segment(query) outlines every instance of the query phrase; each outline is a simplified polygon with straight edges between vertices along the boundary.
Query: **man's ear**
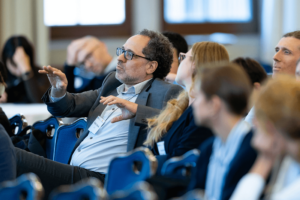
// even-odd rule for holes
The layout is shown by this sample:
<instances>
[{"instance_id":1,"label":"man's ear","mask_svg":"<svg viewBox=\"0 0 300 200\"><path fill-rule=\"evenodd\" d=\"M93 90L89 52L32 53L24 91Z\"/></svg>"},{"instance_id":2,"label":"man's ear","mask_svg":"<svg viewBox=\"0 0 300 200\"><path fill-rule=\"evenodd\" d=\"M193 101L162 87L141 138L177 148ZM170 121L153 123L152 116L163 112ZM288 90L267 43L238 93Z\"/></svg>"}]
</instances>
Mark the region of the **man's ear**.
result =
<instances>
[{"instance_id":1,"label":"man's ear","mask_svg":"<svg viewBox=\"0 0 300 200\"><path fill-rule=\"evenodd\" d=\"M253 88L257 90L259 90L261 86L262 85L258 82L256 82L253 84Z\"/></svg>"},{"instance_id":2,"label":"man's ear","mask_svg":"<svg viewBox=\"0 0 300 200\"><path fill-rule=\"evenodd\" d=\"M217 96L213 96L210 101L211 101L211 111L213 115L216 115L219 111L221 108L222 104L221 99Z\"/></svg>"},{"instance_id":3,"label":"man's ear","mask_svg":"<svg viewBox=\"0 0 300 200\"><path fill-rule=\"evenodd\" d=\"M156 61L150 61L147 66L146 71L147 74L149 75L154 73L158 66L158 62Z\"/></svg>"}]
</instances>

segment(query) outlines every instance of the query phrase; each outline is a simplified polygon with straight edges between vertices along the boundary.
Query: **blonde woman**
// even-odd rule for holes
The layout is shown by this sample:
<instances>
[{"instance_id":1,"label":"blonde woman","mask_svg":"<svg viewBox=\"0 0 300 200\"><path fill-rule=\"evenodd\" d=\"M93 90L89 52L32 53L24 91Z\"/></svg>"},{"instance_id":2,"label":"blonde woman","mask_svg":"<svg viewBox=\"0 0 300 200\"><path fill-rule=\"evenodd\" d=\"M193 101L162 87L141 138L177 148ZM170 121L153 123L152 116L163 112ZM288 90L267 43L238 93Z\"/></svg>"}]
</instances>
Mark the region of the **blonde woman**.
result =
<instances>
[{"instance_id":1,"label":"blonde woman","mask_svg":"<svg viewBox=\"0 0 300 200\"><path fill-rule=\"evenodd\" d=\"M215 63L221 61L229 61L229 57L225 47L217 43L211 42L198 42L193 45L192 49L187 52L186 54L180 53L179 60L181 61L176 78L176 82L185 87L185 90L175 99L168 101L166 108L156 117L148 120L148 126L150 131L144 144L151 147L155 155L167 155L167 158L181 155L192 149L197 148L203 141L212 136L211 130L205 127L201 126L200 127L196 126L194 121L193 112L191 105L194 100L192 89L194 82L195 73L198 67L199 69L203 63Z\"/></svg>"}]
</instances>

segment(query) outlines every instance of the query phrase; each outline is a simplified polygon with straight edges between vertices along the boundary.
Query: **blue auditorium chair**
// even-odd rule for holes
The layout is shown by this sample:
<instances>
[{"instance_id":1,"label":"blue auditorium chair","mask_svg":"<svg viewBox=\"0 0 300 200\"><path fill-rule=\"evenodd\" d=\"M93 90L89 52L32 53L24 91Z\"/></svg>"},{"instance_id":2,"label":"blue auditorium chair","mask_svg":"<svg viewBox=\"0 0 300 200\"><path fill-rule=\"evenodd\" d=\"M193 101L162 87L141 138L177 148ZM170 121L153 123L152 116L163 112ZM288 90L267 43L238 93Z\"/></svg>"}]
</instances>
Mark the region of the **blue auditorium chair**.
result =
<instances>
[{"instance_id":1,"label":"blue auditorium chair","mask_svg":"<svg viewBox=\"0 0 300 200\"><path fill-rule=\"evenodd\" d=\"M179 157L175 157L168 160L164 163L161 170L161 174L165 176L172 175L177 175L177 177L179 176L186 177L191 175L192 171L195 167L200 154L200 152L198 149L194 149L187 152L183 155Z\"/></svg>"},{"instance_id":2,"label":"blue auditorium chair","mask_svg":"<svg viewBox=\"0 0 300 200\"><path fill-rule=\"evenodd\" d=\"M55 140L54 155L54 159L52 160L62 163L67 164L70 157L73 149L77 140L79 137L79 132L84 130L87 126L87 122L86 118L80 118L72 123L72 124L67 125L63 125L59 127L56 133Z\"/></svg>"},{"instance_id":3,"label":"blue auditorium chair","mask_svg":"<svg viewBox=\"0 0 300 200\"><path fill-rule=\"evenodd\" d=\"M150 177L155 174L157 167L157 161L152 152L147 148L140 147L126 154L115 157L110 163L106 177L105 182L105 189L109 195L117 191L127 189L133 186L137 182L142 181Z\"/></svg>"},{"instance_id":4,"label":"blue auditorium chair","mask_svg":"<svg viewBox=\"0 0 300 200\"><path fill-rule=\"evenodd\" d=\"M55 136L58 129L58 128L64 123L56 118L57 117L52 116L44 120L35 122L32 126L34 129L39 130L45 134L47 135L46 140L46 157L49 159L53 160L54 152L55 140Z\"/></svg>"},{"instance_id":5,"label":"blue auditorium chair","mask_svg":"<svg viewBox=\"0 0 300 200\"><path fill-rule=\"evenodd\" d=\"M16 200L20 199L29 200L38 200L42 199L44 191L41 183L36 175L32 173L27 173L29 174L24 174L16 179L16 180L11 181L7 181L0 184L0 199L3 200Z\"/></svg>"},{"instance_id":6,"label":"blue auditorium chair","mask_svg":"<svg viewBox=\"0 0 300 200\"><path fill-rule=\"evenodd\" d=\"M14 117L9 118L9 120L11 128L15 135L19 135L22 132L23 128L27 126L28 125L25 117L21 114L17 114L13 116Z\"/></svg>"},{"instance_id":7,"label":"blue auditorium chair","mask_svg":"<svg viewBox=\"0 0 300 200\"><path fill-rule=\"evenodd\" d=\"M107 198L107 194L103 187L103 184L97 179L92 177L81 181L73 185L69 185L61 186L53 191L50 195L50 200L98 200L105 199Z\"/></svg>"},{"instance_id":8,"label":"blue auditorium chair","mask_svg":"<svg viewBox=\"0 0 300 200\"><path fill-rule=\"evenodd\" d=\"M203 190L199 189L195 189L195 190L190 191L183 195L183 196L175 198L170 199L172 200L204 200L205 198L205 194Z\"/></svg>"},{"instance_id":9,"label":"blue auditorium chair","mask_svg":"<svg viewBox=\"0 0 300 200\"><path fill-rule=\"evenodd\" d=\"M118 191L112 194L110 198L110 200L158 200L157 194L154 191L152 187L149 183L142 181L141 182L137 182L133 187L127 190L122 191Z\"/></svg>"}]
</instances>

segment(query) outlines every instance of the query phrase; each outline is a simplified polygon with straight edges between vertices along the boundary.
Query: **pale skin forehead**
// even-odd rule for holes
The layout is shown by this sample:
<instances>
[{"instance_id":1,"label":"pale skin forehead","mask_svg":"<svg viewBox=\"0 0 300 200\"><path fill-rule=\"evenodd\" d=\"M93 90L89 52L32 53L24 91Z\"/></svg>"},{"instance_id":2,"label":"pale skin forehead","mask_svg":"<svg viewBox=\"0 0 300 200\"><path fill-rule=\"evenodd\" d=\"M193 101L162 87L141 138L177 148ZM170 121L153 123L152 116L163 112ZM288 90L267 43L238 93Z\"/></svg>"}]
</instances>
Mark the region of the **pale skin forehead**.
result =
<instances>
[{"instance_id":1,"label":"pale skin forehead","mask_svg":"<svg viewBox=\"0 0 300 200\"><path fill-rule=\"evenodd\" d=\"M300 53L300 40L296 38L292 37L283 37L278 43L275 48L283 48L287 49L291 51L299 51Z\"/></svg>"},{"instance_id":2,"label":"pale skin forehead","mask_svg":"<svg viewBox=\"0 0 300 200\"><path fill-rule=\"evenodd\" d=\"M140 35L135 35L131 37L130 37L123 46L125 50L130 50L137 54L141 55L142 53L143 48L145 48L150 40L150 38L146 36Z\"/></svg>"}]
</instances>

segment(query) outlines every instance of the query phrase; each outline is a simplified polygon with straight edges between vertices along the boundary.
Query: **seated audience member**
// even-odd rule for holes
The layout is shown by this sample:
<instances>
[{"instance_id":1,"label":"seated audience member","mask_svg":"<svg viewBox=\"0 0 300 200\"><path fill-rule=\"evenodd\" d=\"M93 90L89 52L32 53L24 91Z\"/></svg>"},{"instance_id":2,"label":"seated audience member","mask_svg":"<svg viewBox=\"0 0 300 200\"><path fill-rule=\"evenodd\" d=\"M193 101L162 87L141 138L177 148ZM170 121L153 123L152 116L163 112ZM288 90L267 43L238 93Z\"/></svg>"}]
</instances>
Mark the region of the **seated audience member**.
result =
<instances>
[{"instance_id":1,"label":"seated audience member","mask_svg":"<svg viewBox=\"0 0 300 200\"><path fill-rule=\"evenodd\" d=\"M295 32L290 32L284 35L278 43L276 47L275 48L275 54L273 57L273 77L277 75L278 74L288 74L294 76L295 74L296 65L297 61L300 57L300 31L293 31Z\"/></svg>"},{"instance_id":2,"label":"seated audience member","mask_svg":"<svg viewBox=\"0 0 300 200\"><path fill-rule=\"evenodd\" d=\"M248 113L245 119L250 125L253 125L252 120L253 122L254 114L254 110L253 106L256 99L262 83L267 79L267 74L264 69L258 62L253 59L249 58L243 58L239 57L232 61L232 62L237 64L241 66L245 70L249 77L251 81L252 87L252 92L250 98L249 105L248 103L248 108L252 108L251 109Z\"/></svg>"},{"instance_id":3,"label":"seated audience member","mask_svg":"<svg viewBox=\"0 0 300 200\"><path fill-rule=\"evenodd\" d=\"M170 100L167 104L167 106L157 117L148 120L148 126L150 129L145 145L151 146L155 155L167 155L168 158L176 156L180 156L190 150L198 147L203 141L212 136L212 132L208 128L201 126L196 126L194 120L192 106L191 106L194 100L193 92L192 88L194 84L194 81L197 68L201 68L204 62L216 63L222 61L229 61L229 56L225 47L217 43L211 42L200 42L194 44L191 50L181 56L181 61L176 78L176 82L185 87L185 90L175 99Z\"/></svg>"},{"instance_id":4,"label":"seated audience member","mask_svg":"<svg viewBox=\"0 0 300 200\"><path fill-rule=\"evenodd\" d=\"M180 53L186 53L188 50L188 45L184 37L177 33L173 32L166 31L162 33L162 34L167 37L172 44L173 46L173 61L172 66L170 72L165 79L167 81L170 83L174 83L179 65L179 63L178 58Z\"/></svg>"},{"instance_id":5,"label":"seated audience member","mask_svg":"<svg viewBox=\"0 0 300 200\"><path fill-rule=\"evenodd\" d=\"M71 93L98 89L102 86L102 82L109 73L116 69L117 63L117 57L113 58L109 53L106 46L103 42L99 40L95 37L90 36L86 36L75 40L71 42L67 49L67 57L64 68L64 72L66 75L68 83L67 91ZM77 77L74 75L77 74Z\"/></svg>"},{"instance_id":6,"label":"seated audience member","mask_svg":"<svg viewBox=\"0 0 300 200\"><path fill-rule=\"evenodd\" d=\"M250 172L241 179L234 193L231 198L233 200L245 199L246 200L255 200L259 198L265 186L265 182L270 173L276 165L276 161L281 158L282 153L286 152L290 160L298 165L298 170L300 163L300 109L299 105L300 103L300 83L288 76L284 76L276 76L274 80L269 80L266 85L262 88L255 106L255 118L256 132L252 142L256 149L257 148L260 153L255 163ZM282 169L286 168L284 161L281 166L281 170L276 178L275 184L267 198L273 200L290 200L299 199L300 195L300 171L294 174L295 177L288 177L288 173L282 173ZM285 180L288 178L293 178L292 182ZM276 186L281 185L281 187Z\"/></svg>"},{"instance_id":7,"label":"seated audience member","mask_svg":"<svg viewBox=\"0 0 300 200\"><path fill-rule=\"evenodd\" d=\"M296 70L295 75L297 80L300 80L300 58L299 58L296 65Z\"/></svg>"},{"instance_id":8,"label":"seated audience member","mask_svg":"<svg viewBox=\"0 0 300 200\"><path fill-rule=\"evenodd\" d=\"M59 70L48 66L39 72L47 74L52 86L45 94L43 98L48 107L49 112L55 116L60 117L87 117L87 127L76 143L71 156L67 165L52 161L22 150L16 149L17 165L17 176L24 173L33 172L38 175L45 189L47 196L52 189L60 185L67 184L71 184L88 177L95 177L104 182L104 178L111 159L117 155L130 151L137 147L141 146L145 140L147 135L147 130L145 130L147 123L146 119L157 115L166 104L166 102L178 94L182 89L180 86L167 83L162 80L170 71L173 56L172 53L172 46L165 36L159 33L145 29L138 34L131 37L125 43L122 48L117 48L118 64L115 72L110 73L105 79L101 88L93 91L89 91L77 94L71 94L66 91L68 82L65 75ZM105 100L120 99L121 108L114 106L104 106ZM129 112L123 108L128 108ZM133 117L133 119L125 120ZM113 123L117 121L121 122Z\"/></svg>"},{"instance_id":9,"label":"seated audience member","mask_svg":"<svg viewBox=\"0 0 300 200\"><path fill-rule=\"evenodd\" d=\"M15 156L14 147L8 134L8 133L12 132L8 126L8 131L7 128L7 122L9 123L7 118L5 114L0 107L1 118L0 119L0 159L1 157L0 166L0 175L1 173L0 179L0 183L4 181L12 180L16 178L16 160ZM0 96L4 93L5 89L5 83L2 74L5 75L4 66L0 60Z\"/></svg>"},{"instance_id":10,"label":"seated audience member","mask_svg":"<svg viewBox=\"0 0 300 200\"><path fill-rule=\"evenodd\" d=\"M2 60L6 69L7 73L7 79L5 80L7 87L6 92L1 99L1 102L26 103L42 103L41 98L44 92L49 86L49 82L47 77L43 76L38 73L38 67L34 63L34 51L32 46L26 38L22 36L13 36L7 40L2 51Z\"/></svg>"},{"instance_id":11,"label":"seated audience member","mask_svg":"<svg viewBox=\"0 0 300 200\"><path fill-rule=\"evenodd\" d=\"M245 71L235 64L231 63L225 63L215 67L213 66L204 68L199 72L195 86L195 100L193 104L195 120L197 125L205 125L212 129L215 137L204 142L199 148L201 153L197 162L196 171L189 187L190 190L196 188L205 189L205 195L207 199L222 200L229 199L238 182L249 170L252 166L256 158L257 154L255 150L251 147L251 141L253 134L250 125L242 119L247 108L248 100L251 93L251 86L249 78Z\"/></svg>"}]
</instances>

